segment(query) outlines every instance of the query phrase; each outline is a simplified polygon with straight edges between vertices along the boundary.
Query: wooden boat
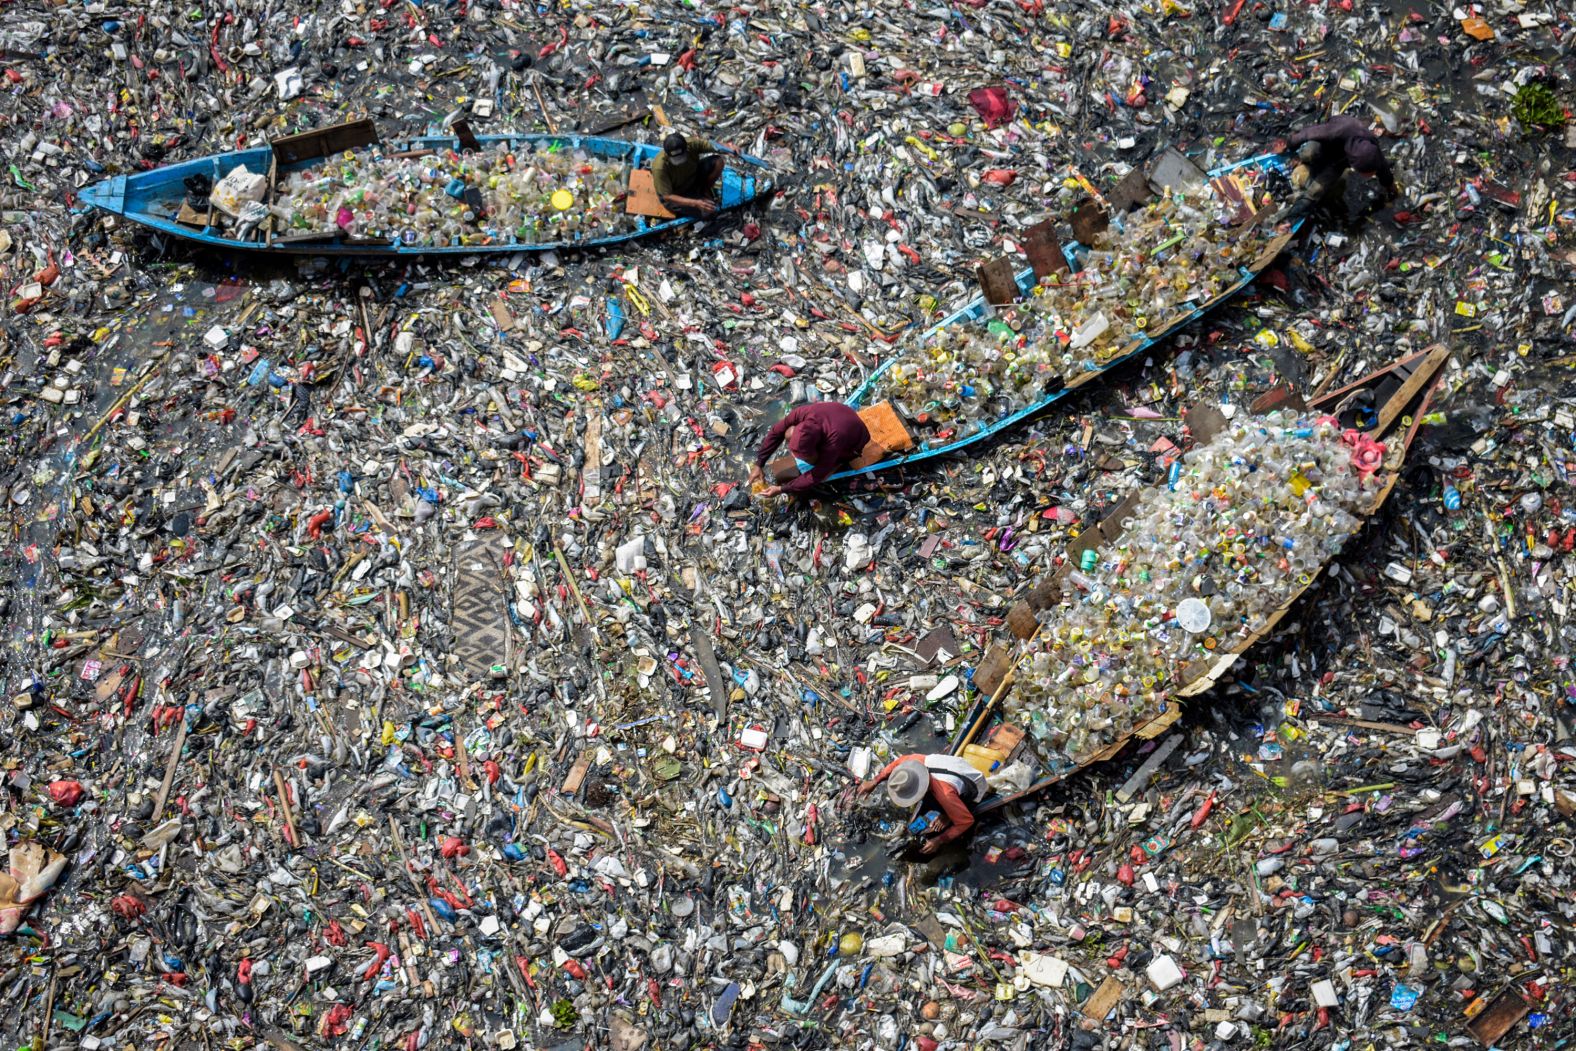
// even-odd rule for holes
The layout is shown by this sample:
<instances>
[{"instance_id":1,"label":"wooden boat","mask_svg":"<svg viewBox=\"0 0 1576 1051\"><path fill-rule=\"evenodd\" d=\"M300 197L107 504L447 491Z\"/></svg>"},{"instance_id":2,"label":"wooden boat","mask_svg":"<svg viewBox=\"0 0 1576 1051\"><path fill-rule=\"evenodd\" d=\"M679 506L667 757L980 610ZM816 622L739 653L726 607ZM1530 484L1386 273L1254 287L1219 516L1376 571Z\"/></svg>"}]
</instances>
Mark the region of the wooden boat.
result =
<instances>
[{"instance_id":1,"label":"wooden boat","mask_svg":"<svg viewBox=\"0 0 1576 1051\"><path fill-rule=\"evenodd\" d=\"M1299 218L1284 232L1272 239L1250 265L1238 267L1237 280L1205 302L1178 302L1172 314L1125 344L1103 365L1046 385L1043 396L1023 407L945 441L915 440L912 427L889 401L869 403L872 392L883 375L908 355L900 353L884 360L846 401L860 412L872 434L872 445L847 469L834 474L827 480L848 479L957 452L1017 425L1149 349L1192 322L1203 317L1244 289L1284 250L1302 224ZM1265 218L1244 201L1237 175L1252 172L1286 172L1285 160L1277 155L1259 155L1203 173L1175 151L1168 151L1147 171L1137 169L1097 210L1115 216L1144 203L1167 187L1206 186L1219 198L1234 206L1243 229ZM996 296L986 291L924 331L907 352L913 354L943 330L957 325L986 324L997 314L995 307L1029 295L1043 276L1057 269L1077 273L1083 248L1077 241L1056 246L1051 222L1044 222L1026 232L1025 245L1031 265L1014 273L1004 258L982 267L981 283L990 288L991 270L995 270ZM798 474L792 457L772 461L773 479L783 483ZM1080 215L1072 220L1075 233L1081 228Z\"/></svg>"},{"instance_id":2,"label":"wooden boat","mask_svg":"<svg viewBox=\"0 0 1576 1051\"><path fill-rule=\"evenodd\" d=\"M451 136L417 136L390 143L389 152L414 156L429 152L484 148L499 144L560 146L626 169L630 191L626 202L629 230L603 236L572 240L449 245L397 244L389 240L317 233L293 235L271 231L266 223L250 238L238 238L220 224L225 217L214 209L197 210L188 205L185 179L202 174L217 185L226 174L241 166L268 176L267 200L271 200L276 185L291 172L324 164L328 158L380 142L372 121L364 119L278 139L265 146L196 159L141 173L116 176L84 188L80 195L85 204L179 239L238 251L343 256L404 256L535 252L616 245L682 227L696 220L666 212L651 189L648 164L661 151L659 146L613 138L571 134L471 135L466 128ZM765 161L742 154L733 155L718 184L718 209L734 209L765 195L770 189Z\"/></svg>"},{"instance_id":3,"label":"wooden boat","mask_svg":"<svg viewBox=\"0 0 1576 1051\"><path fill-rule=\"evenodd\" d=\"M1170 694L1158 715L1105 746L1062 762L1036 756L1032 737L1003 717L1002 702L1012 687L1016 665L1039 629L1038 613L1056 603L1061 577L1076 567L1083 550L1113 547L1121 539L1122 523L1140 497L1135 492L1113 507L1100 523L1085 530L1069 544L1064 564L1044 581L1029 588L1005 620L1012 642L995 644L973 676L980 695L952 742L950 753L984 762L1027 762L1034 770L1033 780L1024 790L991 796L974 811L979 816L1034 796L1081 769L1112 758L1134 739L1147 740L1159 736L1181 716L1181 701L1198 696L1215 686L1245 652L1270 634L1300 597L1316 583L1324 565L1282 603L1256 630L1207 664L1198 665ZM1303 402L1284 388L1271 392L1253 406L1260 411L1286 407L1330 414L1386 447L1370 502L1359 517L1369 518L1380 509L1398 482L1408 452L1443 375L1449 349L1437 345L1404 357L1349 385Z\"/></svg>"}]
</instances>

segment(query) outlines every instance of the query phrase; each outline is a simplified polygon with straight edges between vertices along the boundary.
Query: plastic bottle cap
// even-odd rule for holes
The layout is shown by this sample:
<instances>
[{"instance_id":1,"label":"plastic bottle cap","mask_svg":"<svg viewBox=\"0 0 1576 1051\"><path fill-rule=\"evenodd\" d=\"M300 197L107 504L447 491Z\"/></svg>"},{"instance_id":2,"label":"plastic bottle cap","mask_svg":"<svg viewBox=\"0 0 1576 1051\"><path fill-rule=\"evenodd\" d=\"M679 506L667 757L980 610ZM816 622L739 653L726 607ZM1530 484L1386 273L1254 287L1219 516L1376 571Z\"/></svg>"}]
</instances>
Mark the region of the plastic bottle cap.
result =
<instances>
[{"instance_id":1,"label":"plastic bottle cap","mask_svg":"<svg viewBox=\"0 0 1576 1051\"><path fill-rule=\"evenodd\" d=\"M551 196L550 201L553 207L559 211L565 211L574 205L574 197L568 190L557 190Z\"/></svg>"},{"instance_id":2,"label":"plastic bottle cap","mask_svg":"<svg viewBox=\"0 0 1576 1051\"><path fill-rule=\"evenodd\" d=\"M1179 624L1190 633L1197 634L1206 631L1212 623L1213 617L1208 605L1198 598L1188 598L1181 601L1176 608L1176 618Z\"/></svg>"}]
</instances>

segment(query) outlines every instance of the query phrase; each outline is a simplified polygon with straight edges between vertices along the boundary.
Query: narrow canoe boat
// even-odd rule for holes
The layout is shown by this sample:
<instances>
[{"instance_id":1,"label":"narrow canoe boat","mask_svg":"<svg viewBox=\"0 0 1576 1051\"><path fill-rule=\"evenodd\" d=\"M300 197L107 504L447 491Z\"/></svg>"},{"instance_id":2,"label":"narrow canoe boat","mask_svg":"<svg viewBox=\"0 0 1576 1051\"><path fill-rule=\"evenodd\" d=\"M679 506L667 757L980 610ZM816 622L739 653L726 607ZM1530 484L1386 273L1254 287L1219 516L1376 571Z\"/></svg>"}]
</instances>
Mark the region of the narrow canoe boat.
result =
<instances>
[{"instance_id":1,"label":"narrow canoe boat","mask_svg":"<svg viewBox=\"0 0 1576 1051\"><path fill-rule=\"evenodd\" d=\"M274 140L270 145L196 159L140 173L117 176L82 189L85 204L179 239L239 251L341 256L396 256L534 252L615 245L682 227L696 220L666 213L651 190L648 166L661 147L620 139L570 134L416 136L381 146L371 120L360 120ZM318 222L303 230L283 218L286 191L321 173L332 175L349 154L363 161L372 149L391 164L403 159L419 170L424 156L452 162L421 173L437 180L430 192L436 207L451 206L457 216L467 210L467 203L445 171L479 157L508 155L508 170L515 169L513 153L574 158L582 182L612 189L595 191L599 226L587 229L581 196L570 194L568 209L553 204L553 186L540 195L540 215L503 230L479 209L453 223L459 228L434 238L407 228L368 237L359 223ZM237 168L256 175L263 206L274 205L274 216L248 226L213 206L194 208L188 197L188 180L199 179L216 188ZM719 210L738 208L769 193L767 164L758 158L732 153L716 190Z\"/></svg>"},{"instance_id":2,"label":"narrow canoe boat","mask_svg":"<svg viewBox=\"0 0 1576 1051\"><path fill-rule=\"evenodd\" d=\"M1060 288L1085 287L1101 280L1094 267L1101 253L1075 241L1057 247L1050 221L1026 231L1024 242L1031 264L1014 274L1006 260L997 260L999 295L982 294L936 323L899 353L883 361L846 401L864 417L874 439L864 455L829 480L847 479L953 453L1019 424L1211 312L1250 284L1284 249L1301 225L1300 218L1282 232L1261 228L1274 211L1266 197L1271 177L1287 174L1285 159L1277 155L1256 156L1203 173L1175 151L1166 151L1148 171L1136 169L1110 196L1085 207L1094 215L1074 215L1073 231L1081 236L1115 226L1125 235L1124 222L1140 222L1157 207L1184 212L1193 219L1185 224L1178 213L1152 226L1169 232L1198 226L1201 212L1221 218L1224 223L1206 223L1215 255L1230 261L1192 268L1212 271L1209 279L1170 287L1168 265L1206 252L1205 245L1189 246L1181 233L1168 233L1142 249L1166 296L1153 317L1098 319L1111 327L1080 347L1080 318L1059 317L1045 306L1052 298L1037 296L1042 277L1053 274ZM1055 361L1042 359L1031 371L1021 360L990 377L997 394L971 388L970 365L949 386L956 396L946 419L924 436L919 405L902 406L908 379L893 380L907 371L925 371L944 343L972 336L996 345L985 353L997 355L997 348L1040 344L1065 350ZM774 477L781 483L797 473L790 458L772 463Z\"/></svg>"},{"instance_id":3,"label":"narrow canoe boat","mask_svg":"<svg viewBox=\"0 0 1576 1051\"><path fill-rule=\"evenodd\" d=\"M1086 529L1069 545L1063 565L1027 591L1005 619L1011 640L993 646L973 677L980 695L952 742L951 751L992 775L1017 765L1016 785L999 790L974 810L979 816L1033 796L1081 769L1112 758L1134 739L1153 739L1172 726L1181 714L1181 702L1213 688L1246 651L1269 635L1335 556L1309 569L1264 619L1215 648L1203 649L1163 691L1157 708L1114 737L1074 754L1052 750L1039 736L1009 718L1005 701L1016 680L1034 674L1026 662L1041 631L1041 621L1057 608L1065 579L1078 570L1084 553L1119 550L1125 526L1141 495L1135 492L1111 509L1099 524ZM1379 511L1399 480L1405 459L1442 378L1449 351L1442 345L1403 357L1354 383L1303 402L1283 389L1259 400L1255 408L1299 410L1305 417L1332 416L1338 427L1362 434L1361 446L1371 451L1373 472L1364 488L1355 516L1360 523Z\"/></svg>"}]
</instances>

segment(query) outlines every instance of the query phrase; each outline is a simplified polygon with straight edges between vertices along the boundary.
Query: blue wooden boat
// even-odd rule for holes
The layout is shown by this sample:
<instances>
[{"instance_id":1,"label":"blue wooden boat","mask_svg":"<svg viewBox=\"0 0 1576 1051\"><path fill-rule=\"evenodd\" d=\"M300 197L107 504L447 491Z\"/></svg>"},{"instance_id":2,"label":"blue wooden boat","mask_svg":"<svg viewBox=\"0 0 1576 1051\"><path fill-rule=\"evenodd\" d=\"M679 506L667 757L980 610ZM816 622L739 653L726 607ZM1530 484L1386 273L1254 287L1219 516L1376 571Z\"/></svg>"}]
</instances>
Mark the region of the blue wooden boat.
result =
<instances>
[{"instance_id":1,"label":"blue wooden boat","mask_svg":"<svg viewBox=\"0 0 1576 1051\"><path fill-rule=\"evenodd\" d=\"M215 212L199 213L185 205L187 177L202 175L217 183L232 170L243 165L254 172L268 172L270 187L289 173L323 164L327 158L379 142L371 120L360 120L276 140L267 146L209 156L140 173L117 176L88 186L79 193L84 203L175 238L236 251L341 256L409 256L536 252L616 245L682 227L697 221L687 217L665 219L629 214L629 229L605 236L546 242L509 241L482 245L403 245L386 240L327 234L261 236L246 241L229 235L214 224ZM419 136L396 140L386 147L392 153L485 148L496 144L558 146L634 170L647 167L661 147L622 139L583 135L530 133L474 136ZM731 161L718 183L718 210L738 208L770 192L767 162L744 154L730 153Z\"/></svg>"},{"instance_id":2,"label":"blue wooden boat","mask_svg":"<svg viewBox=\"0 0 1576 1051\"><path fill-rule=\"evenodd\" d=\"M1238 279L1207 302L1177 304L1176 312L1157 328L1132 340L1104 365L1065 379L1062 385L1031 404L941 443L920 442L913 450L832 474L828 481L851 478L922 461L958 451L1015 426L1111 370L1145 352L1181 328L1211 312L1251 283L1284 249L1303 222L1297 218L1288 231L1273 239L1250 266L1239 267ZM951 326L986 323L994 312L983 293L924 331L913 346L922 347L937 333ZM1285 158L1269 153L1210 170L1205 177L1211 181L1247 167L1287 173ZM869 412L868 396L884 373L905 358L901 353L885 359L845 401L852 407ZM1026 267L1015 274L1018 296L1028 296L1039 280L1033 267ZM1078 271L1083 248L1075 242L1061 246L1071 272Z\"/></svg>"}]
</instances>

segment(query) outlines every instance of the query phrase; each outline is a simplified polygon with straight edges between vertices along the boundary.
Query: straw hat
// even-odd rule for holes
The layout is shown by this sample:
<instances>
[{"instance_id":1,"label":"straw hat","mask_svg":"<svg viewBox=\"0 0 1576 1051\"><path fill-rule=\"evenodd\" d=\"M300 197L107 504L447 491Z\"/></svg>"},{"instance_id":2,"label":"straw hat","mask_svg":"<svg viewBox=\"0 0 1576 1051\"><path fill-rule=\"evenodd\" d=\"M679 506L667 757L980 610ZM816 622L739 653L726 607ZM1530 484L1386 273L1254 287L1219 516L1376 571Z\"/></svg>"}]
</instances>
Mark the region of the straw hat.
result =
<instances>
[{"instance_id":1,"label":"straw hat","mask_svg":"<svg viewBox=\"0 0 1576 1051\"><path fill-rule=\"evenodd\" d=\"M912 806L923 799L928 789L930 777L923 763L918 760L906 760L898 765L888 777L888 795L893 804L902 807Z\"/></svg>"}]
</instances>

